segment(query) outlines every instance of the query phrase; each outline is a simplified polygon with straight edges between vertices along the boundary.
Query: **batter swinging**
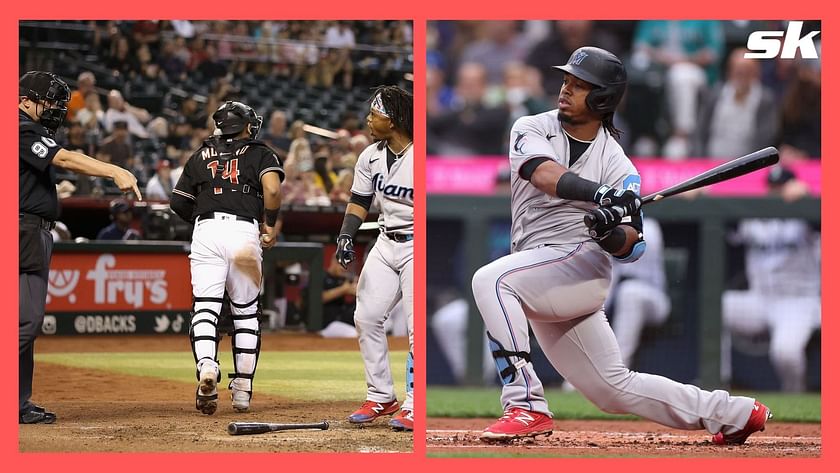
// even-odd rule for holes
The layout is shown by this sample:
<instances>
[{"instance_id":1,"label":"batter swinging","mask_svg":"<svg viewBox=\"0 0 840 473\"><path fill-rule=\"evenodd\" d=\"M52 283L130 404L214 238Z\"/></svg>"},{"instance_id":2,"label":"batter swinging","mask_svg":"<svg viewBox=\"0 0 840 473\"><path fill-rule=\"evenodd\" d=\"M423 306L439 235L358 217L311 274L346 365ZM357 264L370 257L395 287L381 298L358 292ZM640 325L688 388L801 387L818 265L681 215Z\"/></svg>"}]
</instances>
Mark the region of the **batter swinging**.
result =
<instances>
[{"instance_id":1,"label":"batter swinging","mask_svg":"<svg viewBox=\"0 0 840 473\"><path fill-rule=\"evenodd\" d=\"M554 67L565 72L556 110L522 118L512 126L510 144L512 200L511 253L479 269L472 278L474 297L486 325L492 351L503 383L501 399L505 414L480 435L483 441L506 440L552 433L551 416L540 381L530 362L529 324L554 368L600 409L612 413L631 413L677 429L708 429L717 444L742 444L750 434L763 429L771 411L754 399L734 396L720 390L709 392L659 376L628 371L602 308L610 282L612 259L629 264L640 257L645 249L639 200L640 176L614 137L620 132L613 125L613 114L627 86L624 66L612 53L595 47L583 47L574 52L566 65ZM589 229L583 222L588 212L595 220Z\"/></svg>"}]
</instances>

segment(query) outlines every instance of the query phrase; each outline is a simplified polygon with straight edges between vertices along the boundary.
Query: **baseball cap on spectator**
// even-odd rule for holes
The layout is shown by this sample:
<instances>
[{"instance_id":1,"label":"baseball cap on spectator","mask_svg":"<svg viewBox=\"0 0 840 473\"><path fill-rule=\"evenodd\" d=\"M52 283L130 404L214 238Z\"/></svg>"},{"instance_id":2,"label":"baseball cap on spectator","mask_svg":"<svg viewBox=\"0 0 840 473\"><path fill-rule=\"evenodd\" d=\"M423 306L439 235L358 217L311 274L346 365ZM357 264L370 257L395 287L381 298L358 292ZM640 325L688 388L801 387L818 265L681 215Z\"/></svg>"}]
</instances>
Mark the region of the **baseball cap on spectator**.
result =
<instances>
[{"instance_id":1,"label":"baseball cap on spectator","mask_svg":"<svg viewBox=\"0 0 840 473\"><path fill-rule=\"evenodd\" d=\"M782 166L777 166L772 168L768 174L767 181L768 186L773 187L783 186L787 182L796 178L796 176L789 168Z\"/></svg>"},{"instance_id":2,"label":"baseball cap on spectator","mask_svg":"<svg viewBox=\"0 0 840 473\"><path fill-rule=\"evenodd\" d=\"M126 200L122 199L116 199L110 202L110 211L111 215L115 215L119 213L128 212L131 210L130 204Z\"/></svg>"},{"instance_id":3,"label":"baseball cap on spectator","mask_svg":"<svg viewBox=\"0 0 840 473\"><path fill-rule=\"evenodd\" d=\"M162 169L170 169L172 168L172 164L170 160L166 158L161 158L157 163L155 167L155 171L160 171Z\"/></svg>"}]
</instances>

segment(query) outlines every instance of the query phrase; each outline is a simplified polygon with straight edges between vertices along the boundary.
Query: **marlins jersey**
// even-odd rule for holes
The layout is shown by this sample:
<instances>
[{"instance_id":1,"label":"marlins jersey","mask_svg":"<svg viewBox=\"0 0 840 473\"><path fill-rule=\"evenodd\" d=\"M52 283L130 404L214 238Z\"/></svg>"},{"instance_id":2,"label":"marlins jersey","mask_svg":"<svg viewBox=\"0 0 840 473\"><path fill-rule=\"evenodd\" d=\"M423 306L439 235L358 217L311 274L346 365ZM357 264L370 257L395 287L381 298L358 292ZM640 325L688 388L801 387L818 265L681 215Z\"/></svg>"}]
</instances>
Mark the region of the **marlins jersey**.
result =
<instances>
[{"instance_id":1,"label":"marlins jersey","mask_svg":"<svg viewBox=\"0 0 840 473\"><path fill-rule=\"evenodd\" d=\"M819 235L811 230L808 222L798 219L745 219L738 225L738 238L744 243L746 251L746 268L750 289L759 293L780 296L815 296L820 294L821 274L820 270Z\"/></svg>"},{"instance_id":2,"label":"marlins jersey","mask_svg":"<svg viewBox=\"0 0 840 473\"><path fill-rule=\"evenodd\" d=\"M218 138L212 138L205 141L203 146L192 155L186 165L173 193L192 200L195 204L192 219L208 212L223 212L261 220L263 208L261 177L268 172L278 172L282 182L284 176L284 172L277 156L269 147L256 140L222 140Z\"/></svg>"},{"instance_id":3,"label":"marlins jersey","mask_svg":"<svg viewBox=\"0 0 840 473\"><path fill-rule=\"evenodd\" d=\"M515 252L546 245L577 243L591 240L583 221L586 212L596 207L594 203L568 200L546 194L519 176L519 168L533 158L546 157L567 168L580 177L617 188L630 189L639 194L640 176L618 143L601 127L596 137L583 154L569 167L570 149L569 139L563 130L557 115L557 110L520 118L514 124L511 130L509 154L511 169L512 207L511 251Z\"/></svg>"},{"instance_id":4,"label":"marlins jersey","mask_svg":"<svg viewBox=\"0 0 840 473\"><path fill-rule=\"evenodd\" d=\"M387 163L388 148L378 149L378 143L374 143L361 152L356 164L352 192L364 196L373 196L380 210L379 225L384 231L405 234L413 233L413 200L414 196L413 177L413 146L412 144L401 158L396 159L389 170Z\"/></svg>"}]
</instances>

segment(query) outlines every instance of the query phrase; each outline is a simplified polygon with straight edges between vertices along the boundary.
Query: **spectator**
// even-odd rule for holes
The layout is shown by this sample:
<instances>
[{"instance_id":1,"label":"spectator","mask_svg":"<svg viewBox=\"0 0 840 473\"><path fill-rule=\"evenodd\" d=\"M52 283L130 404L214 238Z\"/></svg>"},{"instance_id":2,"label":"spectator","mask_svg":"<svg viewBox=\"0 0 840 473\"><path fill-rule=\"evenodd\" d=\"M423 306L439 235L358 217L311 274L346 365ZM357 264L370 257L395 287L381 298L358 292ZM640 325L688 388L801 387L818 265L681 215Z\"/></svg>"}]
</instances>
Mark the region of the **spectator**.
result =
<instances>
[{"instance_id":1,"label":"spectator","mask_svg":"<svg viewBox=\"0 0 840 473\"><path fill-rule=\"evenodd\" d=\"M96 130L98 133L103 128L104 116L105 116L99 96L95 93L90 93L85 98L85 104L84 108L78 111L76 115L76 121L82 125L88 131Z\"/></svg>"},{"instance_id":2,"label":"spectator","mask_svg":"<svg viewBox=\"0 0 840 473\"><path fill-rule=\"evenodd\" d=\"M182 56L179 55L176 42L171 39L165 39L162 44L160 56L157 62L161 70L170 81L182 82L186 77L187 65Z\"/></svg>"},{"instance_id":3,"label":"spectator","mask_svg":"<svg viewBox=\"0 0 840 473\"><path fill-rule=\"evenodd\" d=\"M206 56L197 64L197 69L202 75L205 81L209 81L226 76L228 72L228 68L224 61L220 60L217 47L213 43L208 43L205 50Z\"/></svg>"},{"instance_id":4,"label":"spectator","mask_svg":"<svg viewBox=\"0 0 840 473\"><path fill-rule=\"evenodd\" d=\"M484 104L484 99L487 88L486 71L483 65L476 63L464 63L459 67L456 86L458 105L456 109L437 118L429 118L428 123L428 147L432 153L452 156L465 155L497 155L502 153L507 134L508 112L504 107L489 107Z\"/></svg>"},{"instance_id":5,"label":"spectator","mask_svg":"<svg viewBox=\"0 0 840 473\"><path fill-rule=\"evenodd\" d=\"M112 223L100 230L97 235L96 240L135 240L140 239L140 233L136 230L130 227L133 220L133 213L130 205L125 199L115 199L110 204L110 216Z\"/></svg>"},{"instance_id":6,"label":"spectator","mask_svg":"<svg viewBox=\"0 0 840 473\"><path fill-rule=\"evenodd\" d=\"M283 164L289 152L291 145L291 140L288 135L287 128L287 120L286 113L281 110L275 110L270 117L268 128L260 138L260 139L268 144L275 152Z\"/></svg>"},{"instance_id":7,"label":"spectator","mask_svg":"<svg viewBox=\"0 0 840 473\"><path fill-rule=\"evenodd\" d=\"M139 70L138 60L131 53L131 49L128 39L122 35L118 35L111 43L109 51L104 61L105 65L115 73L114 75L126 79L133 77L134 72Z\"/></svg>"},{"instance_id":8,"label":"spectator","mask_svg":"<svg viewBox=\"0 0 840 473\"><path fill-rule=\"evenodd\" d=\"M329 258L330 263L326 269L325 273L322 298L323 306L323 328L334 322L339 322L353 326L354 322L355 299L357 284L355 276L342 268L335 258Z\"/></svg>"},{"instance_id":9,"label":"spectator","mask_svg":"<svg viewBox=\"0 0 840 473\"><path fill-rule=\"evenodd\" d=\"M114 130L114 124L119 121L126 123L130 134L139 138L144 139L149 137L148 133L144 127L143 124L149 121L151 117L148 111L132 106L125 101L121 93L117 90L111 90L108 95L108 103L109 107L104 116L104 124L106 131L111 132Z\"/></svg>"},{"instance_id":10,"label":"spectator","mask_svg":"<svg viewBox=\"0 0 840 473\"><path fill-rule=\"evenodd\" d=\"M354 174L351 168L345 168L338 173L336 182L329 194L330 200L334 203L346 203L350 200L352 184Z\"/></svg>"},{"instance_id":11,"label":"spectator","mask_svg":"<svg viewBox=\"0 0 840 473\"><path fill-rule=\"evenodd\" d=\"M113 133L102 142L97 153L97 158L103 161L111 163L126 169L130 169L134 166L133 153L133 148L131 144L126 122L122 121L118 121L113 123Z\"/></svg>"},{"instance_id":12,"label":"spectator","mask_svg":"<svg viewBox=\"0 0 840 473\"><path fill-rule=\"evenodd\" d=\"M149 181L146 187L146 199L167 201L170 200L173 188L177 182L173 177L171 161L165 158L161 158L156 165L156 173Z\"/></svg>"},{"instance_id":13,"label":"spectator","mask_svg":"<svg viewBox=\"0 0 840 473\"><path fill-rule=\"evenodd\" d=\"M745 48L736 48L729 57L726 81L715 87L703 106L696 135L695 155L732 159L774 144L779 124L776 104L772 92L760 83L760 64L758 60L744 58Z\"/></svg>"},{"instance_id":14,"label":"spectator","mask_svg":"<svg viewBox=\"0 0 840 473\"><path fill-rule=\"evenodd\" d=\"M806 346L812 334L821 324L820 235L805 220L795 219L744 219L739 225L732 242L744 244L748 290L725 290L722 301L722 316L724 328L722 346L724 377L729 378L729 355L733 338L739 336L753 336L769 332L770 340L769 355L785 392L800 392L806 389ZM769 193L787 200L794 200L807 194L807 189L787 168L775 167L768 176Z\"/></svg>"},{"instance_id":15,"label":"spectator","mask_svg":"<svg viewBox=\"0 0 840 473\"><path fill-rule=\"evenodd\" d=\"M75 121L77 113L84 108L87 95L95 92L94 88L96 80L94 74L88 71L84 71L78 76L77 85L77 89L71 93L70 101L68 103L68 110L66 118L68 122Z\"/></svg>"},{"instance_id":16,"label":"spectator","mask_svg":"<svg viewBox=\"0 0 840 473\"><path fill-rule=\"evenodd\" d=\"M819 60L799 60L793 80L786 92L783 100L781 113L782 117L780 156L783 163L789 163L796 160L821 157L821 81Z\"/></svg>"},{"instance_id":17,"label":"spectator","mask_svg":"<svg viewBox=\"0 0 840 473\"><path fill-rule=\"evenodd\" d=\"M526 37L517 31L517 21L506 20L502 21L485 21L480 23L478 27L481 39L471 44L465 49L461 59L462 63L480 63L486 68L486 81L492 85L500 84L503 80L505 66L511 62L520 62L524 61L530 46Z\"/></svg>"},{"instance_id":18,"label":"spectator","mask_svg":"<svg viewBox=\"0 0 840 473\"><path fill-rule=\"evenodd\" d=\"M551 67L557 65L556 58L570 57L571 53L580 47L588 45L594 45L612 51L617 49L612 41L605 41L603 37L595 38L593 34L593 22L589 20L560 20L554 22L553 29L548 37L533 46L524 62L538 71L552 71ZM546 96L556 96L559 92L563 82L563 74L554 74L548 73L542 79L542 83Z\"/></svg>"},{"instance_id":19,"label":"spectator","mask_svg":"<svg viewBox=\"0 0 840 473\"><path fill-rule=\"evenodd\" d=\"M333 86L335 74L342 73L342 84L345 89L352 89L353 65L350 56L350 51L356 44L354 33L346 21L339 21L327 28L324 39L324 44L328 49L325 59L322 62L322 72L321 85L328 87Z\"/></svg>"},{"instance_id":20,"label":"spectator","mask_svg":"<svg viewBox=\"0 0 840 473\"><path fill-rule=\"evenodd\" d=\"M333 188L337 179L337 175L333 172L329 157L329 150L325 147L321 147L316 153L314 159L314 166L313 170L315 175L314 177L315 185L322 190L323 190L325 195L329 195Z\"/></svg>"},{"instance_id":21,"label":"spectator","mask_svg":"<svg viewBox=\"0 0 840 473\"><path fill-rule=\"evenodd\" d=\"M709 21L687 20L680 21L660 20L645 20L639 22L634 40L634 56L631 62L634 68L646 70L652 67L663 70L665 74L665 88L672 132L661 151L666 158L681 159L688 156L690 149L690 138L696 130L698 110L698 95L707 87L715 84L718 79L719 68L723 53L723 30L719 21Z\"/></svg>"}]
</instances>

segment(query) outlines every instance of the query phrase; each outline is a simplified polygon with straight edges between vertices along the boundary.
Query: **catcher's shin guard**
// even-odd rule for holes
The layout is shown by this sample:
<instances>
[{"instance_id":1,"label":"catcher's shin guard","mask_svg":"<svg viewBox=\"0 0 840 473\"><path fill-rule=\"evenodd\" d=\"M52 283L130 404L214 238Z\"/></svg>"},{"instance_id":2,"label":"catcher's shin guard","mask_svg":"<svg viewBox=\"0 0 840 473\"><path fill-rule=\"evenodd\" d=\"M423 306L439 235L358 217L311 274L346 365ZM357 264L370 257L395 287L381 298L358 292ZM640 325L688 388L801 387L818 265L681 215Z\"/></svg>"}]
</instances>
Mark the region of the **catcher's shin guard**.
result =
<instances>
[{"instance_id":1,"label":"catcher's shin guard","mask_svg":"<svg viewBox=\"0 0 840 473\"><path fill-rule=\"evenodd\" d=\"M199 365L202 360L209 360L218 365L218 347L221 336L218 331L218 318L222 303L222 298L202 297L194 297L194 310L189 331L190 342L196 365L196 378L199 378Z\"/></svg>"},{"instance_id":2,"label":"catcher's shin guard","mask_svg":"<svg viewBox=\"0 0 840 473\"><path fill-rule=\"evenodd\" d=\"M216 385L221 379L218 367L218 344L220 340L217 323L221 302L221 298L197 297L194 300L194 310L189 331L190 342L196 365L196 377L199 383L196 393L196 409L207 415L211 415L216 411L218 395Z\"/></svg>"},{"instance_id":3,"label":"catcher's shin guard","mask_svg":"<svg viewBox=\"0 0 840 473\"><path fill-rule=\"evenodd\" d=\"M487 331L488 343L502 382L504 384L509 384L514 381L518 370L524 368L526 364L531 362L531 358L529 353L524 351L516 352L505 350L502 346L500 342L495 339ZM511 357L516 357L520 359L512 361Z\"/></svg>"},{"instance_id":4,"label":"catcher's shin guard","mask_svg":"<svg viewBox=\"0 0 840 473\"><path fill-rule=\"evenodd\" d=\"M252 386L260 351L261 337L259 317L259 296L247 304L238 304L231 301L231 307L234 329L232 336L232 349L235 372L228 375L231 380L229 387L234 397L234 407L238 410L247 410L249 401L252 394ZM236 391L247 392L247 400L237 402Z\"/></svg>"}]
</instances>

